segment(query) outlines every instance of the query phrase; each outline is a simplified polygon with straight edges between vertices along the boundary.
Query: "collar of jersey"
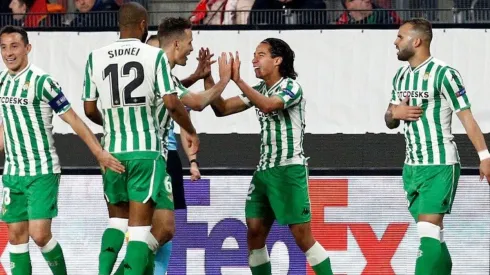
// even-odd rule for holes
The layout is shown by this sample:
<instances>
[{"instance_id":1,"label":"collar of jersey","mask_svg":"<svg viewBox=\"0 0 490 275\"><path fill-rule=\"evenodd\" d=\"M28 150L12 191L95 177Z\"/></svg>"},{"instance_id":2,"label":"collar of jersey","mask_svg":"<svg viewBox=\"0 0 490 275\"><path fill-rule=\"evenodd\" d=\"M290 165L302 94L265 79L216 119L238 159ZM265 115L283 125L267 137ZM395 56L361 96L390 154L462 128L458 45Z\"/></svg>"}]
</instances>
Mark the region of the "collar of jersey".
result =
<instances>
[{"instance_id":1,"label":"collar of jersey","mask_svg":"<svg viewBox=\"0 0 490 275\"><path fill-rule=\"evenodd\" d=\"M267 90L267 92L269 92L276 88L284 79L283 76L281 79L272 86L270 87L272 88L267 89L267 87L265 83L264 81L264 85Z\"/></svg>"},{"instance_id":2,"label":"collar of jersey","mask_svg":"<svg viewBox=\"0 0 490 275\"><path fill-rule=\"evenodd\" d=\"M21 71L14 75L11 75L8 71L7 73L9 78L15 81L16 80L21 76L28 70L29 70L29 69L31 65L30 61L25 68Z\"/></svg>"},{"instance_id":3,"label":"collar of jersey","mask_svg":"<svg viewBox=\"0 0 490 275\"><path fill-rule=\"evenodd\" d=\"M410 71L413 72L417 71L417 70L425 65L433 59L433 57L431 56L428 58L418 66L415 69L411 70L413 69L409 66Z\"/></svg>"},{"instance_id":4,"label":"collar of jersey","mask_svg":"<svg viewBox=\"0 0 490 275\"><path fill-rule=\"evenodd\" d=\"M122 39L118 39L117 42L122 42L135 41L142 42L138 39L134 38L126 38Z\"/></svg>"}]
</instances>

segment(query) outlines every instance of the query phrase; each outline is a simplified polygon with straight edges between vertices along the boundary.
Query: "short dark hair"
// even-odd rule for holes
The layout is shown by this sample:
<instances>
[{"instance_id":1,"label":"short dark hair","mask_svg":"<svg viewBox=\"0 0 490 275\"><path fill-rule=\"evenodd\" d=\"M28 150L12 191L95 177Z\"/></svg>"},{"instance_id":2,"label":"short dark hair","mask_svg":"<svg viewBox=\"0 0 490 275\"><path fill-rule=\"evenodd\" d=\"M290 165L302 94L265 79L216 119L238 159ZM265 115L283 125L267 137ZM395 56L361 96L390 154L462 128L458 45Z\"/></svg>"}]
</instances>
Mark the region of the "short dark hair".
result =
<instances>
[{"instance_id":1,"label":"short dark hair","mask_svg":"<svg viewBox=\"0 0 490 275\"><path fill-rule=\"evenodd\" d=\"M295 71L294 66L295 53L286 42L280 39L276 38L267 38L260 43L269 44L270 48L270 53L273 58L278 57L282 57L282 63L280 64L279 71L282 77L286 77L296 79L298 75Z\"/></svg>"},{"instance_id":2,"label":"short dark hair","mask_svg":"<svg viewBox=\"0 0 490 275\"><path fill-rule=\"evenodd\" d=\"M414 31L421 33L424 37L425 35L425 40L429 43L431 42L433 37L432 26L431 22L423 18L414 18L407 20L401 25L410 24L412 27Z\"/></svg>"},{"instance_id":3,"label":"short dark hair","mask_svg":"<svg viewBox=\"0 0 490 275\"><path fill-rule=\"evenodd\" d=\"M170 37L183 34L187 29L191 29L192 27L192 23L188 19L180 17L168 17L170 18L165 18L159 26L158 29L158 37L160 41L161 45L163 45L166 40Z\"/></svg>"},{"instance_id":4,"label":"short dark hair","mask_svg":"<svg viewBox=\"0 0 490 275\"><path fill-rule=\"evenodd\" d=\"M0 37L4 34L9 34L16 33L20 34L25 45L28 45L29 43L28 35L26 31L21 27L17 26L7 25L0 30Z\"/></svg>"}]
</instances>

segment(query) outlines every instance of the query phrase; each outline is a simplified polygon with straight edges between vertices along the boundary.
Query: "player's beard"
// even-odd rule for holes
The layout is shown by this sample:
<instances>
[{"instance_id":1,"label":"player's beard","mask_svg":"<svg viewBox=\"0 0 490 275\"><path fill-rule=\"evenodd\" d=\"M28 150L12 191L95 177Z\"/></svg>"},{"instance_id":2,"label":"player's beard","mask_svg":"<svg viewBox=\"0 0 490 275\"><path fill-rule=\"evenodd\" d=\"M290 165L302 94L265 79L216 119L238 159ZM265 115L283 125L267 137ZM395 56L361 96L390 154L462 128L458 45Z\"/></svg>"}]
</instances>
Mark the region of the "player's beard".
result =
<instances>
[{"instance_id":1,"label":"player's beard","mask_svg":"<svg viewBox=\"0 0 490 275\"><path fill-rule=\"evenodd\" d=\"M415 53L413 49L413 48L408 47L400 50L399 51L397 55L398 59L398 60L403 61L408 61Z\"/></svg>"}]
</instances>

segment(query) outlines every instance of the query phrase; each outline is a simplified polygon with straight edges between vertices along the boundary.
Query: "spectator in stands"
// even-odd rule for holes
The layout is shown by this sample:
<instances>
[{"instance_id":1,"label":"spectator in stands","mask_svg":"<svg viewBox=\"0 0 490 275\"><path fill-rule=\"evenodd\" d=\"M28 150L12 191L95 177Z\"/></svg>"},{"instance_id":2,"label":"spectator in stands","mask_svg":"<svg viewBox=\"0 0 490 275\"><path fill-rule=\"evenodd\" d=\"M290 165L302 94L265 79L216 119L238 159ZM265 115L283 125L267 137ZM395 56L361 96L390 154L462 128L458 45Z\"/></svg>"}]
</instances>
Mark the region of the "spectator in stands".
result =
<instances>
[{"instance_id":1,"label":"spectator in stands","mask_svg":"<svg viewBox=\"0 0 490 275\"><path fill-rule=\"evenodd\" d=\"M70 24L73 27L100 27L98 26L117 27L117 10L119 10L119 5L113 0L75 0L75 5L77 9L77 13L76 16ZM98 12L108 12L113 11L112 13L95 13Z\"/></svg>"},{"instance_id":2,"label":"spectator in stands","mask_svg":"<svg viewBox=\"0 0 490 275\"><path fill-rule=\"evenodd\" d=\"M228 0L226 4L223 24L228 25L240 25L247 24L250 12L255 0Z\"/></svg>"},{"instance_id":3,"label":"spectator in stands","mask_svg":"<svg viewBox=\"0 0 490 275\"><path fill-rule=\"evenodd\" d=\"M15 21L15 25L22 26L26 28L34 27L47 26L47 15L48 13L46 0L11 0L9 7L13 14L13 18Z\"/></svg>"},{"instance_id":4,"label":"spectator in stands","mask_svg":"<svg viewBox=\"0 0 490 275\"><path fill-rule=\"evenodd\" d=\"M194 24L215 25L219 25L223 24L225 14L225 10L227 1L225 0L201 0L197 5L190 19L191 23Z\"/></svg>"},{"instance_id":5,"label":"spectator in stands","mask_svg":"<svg viewBox=\"0 0 490 275\"><path fill-rule=\"evenodd\" d=\"M326 23L325 17L326 3L322 0L255 0L249 19L249 24L322 24ZM296 12L290 10L303 9L310 11L304 11ZM271 11L264 11L266 10L273 10Z\"/></svg>"},{"instance_id":6,"label":"spectator in stands","mask_svg":"<svg viewBox=\"0 0 490 275\"><path fill-rule=\"evenodd\" d=\"M397 13L389 10L385 10L381 8L375 4L370 0L340 0L342 4L346 11L341 14L337 21L337 24L400 24L401 20Z\"/></svg>"}]
</instances>

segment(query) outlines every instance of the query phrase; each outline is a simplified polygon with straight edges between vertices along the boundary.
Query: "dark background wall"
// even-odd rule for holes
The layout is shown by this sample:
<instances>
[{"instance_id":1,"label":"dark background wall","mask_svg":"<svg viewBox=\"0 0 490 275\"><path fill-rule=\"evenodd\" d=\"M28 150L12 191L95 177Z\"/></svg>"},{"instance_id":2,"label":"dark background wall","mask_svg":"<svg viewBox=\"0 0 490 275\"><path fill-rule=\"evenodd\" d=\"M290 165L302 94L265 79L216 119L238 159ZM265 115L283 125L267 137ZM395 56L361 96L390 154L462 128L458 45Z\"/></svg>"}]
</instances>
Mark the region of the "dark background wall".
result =
<instances>
[{"instance_id":1,"label":"dark background wall","mask_svg":"<svg viewBox=\"0 0 490 275\"><path fill-rule=\"evenodd\" d=\"M405 142L402 134L343 134L321 135L306 134L304 141L305 154L310 158L309 163L311 168L397 168L402 166L404 159ZM259 152L260 136L256 134L200 134L201 150L198 155L198 159L202 168L255 168L259 159ZM96 161L84 143L76 135L55 135L55 144L63 167L97 167ZM479 162L478 156L466 135L454 135L462 161L462 167L479 167ZM184 168L188 166L183 149L179 149ZM490 134L486 134L486 142L490 145ZM0 163L3 167L4 157L1 153Z\"/></svg>"}]
</instances>

